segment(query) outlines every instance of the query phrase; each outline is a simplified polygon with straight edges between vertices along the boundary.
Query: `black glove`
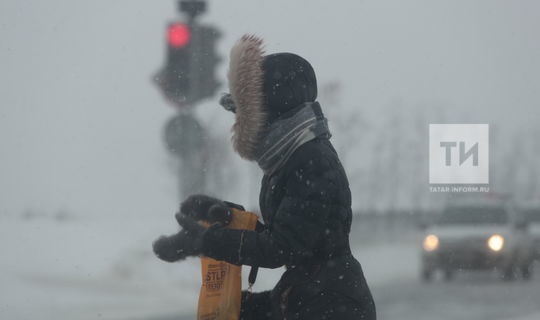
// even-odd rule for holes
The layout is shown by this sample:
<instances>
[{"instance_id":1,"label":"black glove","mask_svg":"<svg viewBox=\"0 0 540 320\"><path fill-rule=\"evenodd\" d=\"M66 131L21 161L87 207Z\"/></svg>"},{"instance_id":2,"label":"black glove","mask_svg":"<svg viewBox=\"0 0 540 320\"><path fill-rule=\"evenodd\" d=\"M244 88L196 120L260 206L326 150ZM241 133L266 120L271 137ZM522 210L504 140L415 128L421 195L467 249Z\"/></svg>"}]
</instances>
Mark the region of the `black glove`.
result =
<instances>
[{"instance_id":1,"label":"black glove","mask_svg":"<svg viewBox=\"0 0 540 320\"><path fill-rule=\"evenodd\" d=\"M215 223L219 223L223 225L228 225L232 219L231 207L238 207L226 202L204 195L192 195L185 200L181 205L179 214L182 214L191 218L197 221L204 221L211 224Z\"/></svg>"},{"instance_id":2,"label":"black glove","mask_svg":"<svg viewBox=\"0 0 540 320\"><path fill-rule=\"evenodd\" d=\"M179 261L191 256L197 256L201 254L203 241L203 236L207 229L207 228L201 225L191 218L177 212L176 217L178 223L184 228L179 232L170 236L160 236L153 244L153 251L159 259L169 262Z\"/></svg>"},{"instance_id":3,"label":"black glove","mask_svg":"<svg viewBox=\"0 0 540 320\"><path fill-rule=\"evenodd\" d=\"M153 251L160 259L169 262L173 262L184 259L190 256L197 256L201 254L203 242L203 236L207 229L196 221L204 221L213 225L209 228L217 228L228 225L232 219L231 207L242 210L245 209L241 206L204 195L192 195L185 200L181 205L180 211L175 216L177 221L183 229L176 234L169 236L162 236L153 242Z\"/></svg>"}]
</instances>

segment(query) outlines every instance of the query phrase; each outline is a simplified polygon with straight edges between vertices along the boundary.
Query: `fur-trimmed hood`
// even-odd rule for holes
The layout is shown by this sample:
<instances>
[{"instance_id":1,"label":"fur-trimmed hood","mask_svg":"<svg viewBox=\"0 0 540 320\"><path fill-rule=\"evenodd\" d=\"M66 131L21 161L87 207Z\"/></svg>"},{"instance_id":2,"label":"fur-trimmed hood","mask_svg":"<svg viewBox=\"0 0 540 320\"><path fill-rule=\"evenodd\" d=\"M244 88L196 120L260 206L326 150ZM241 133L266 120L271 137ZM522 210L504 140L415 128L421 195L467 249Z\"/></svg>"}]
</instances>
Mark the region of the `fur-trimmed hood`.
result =
<instances>
[{"instance_id":1,"label":"fur-trimmed hood","mask_svg":"<svg viewBox=\"0 0 540 320\"><path fill-rule=\"evenodd\" d=\"M264 58L263 40L253 35L245 35L232 47L230 55L230 64L228 74L229 89L231 96L236 108L236 120L232 129L233 133L232 138L233 146L240 156L249 160L255 160L256 149L266 122L267 115L264 109L264 95L263 91L264 75L262 65Z\"/></svg>"},{"instance_id":2,"label":"fur-trimmed hood","mask_svg":"<svg viewBox=\"0 0 540 320\"><path fill-rule=\"evenodd\" d=\"M277 53L265 56L262 39L252 35L245 35L231 48L228 77L230 96L224 96L220 102L227 110L236 112L236 120L232 129L233 133L232 140L234 149L244 158L250 160L255 160L261 140L264 136L269 125L292 110L306 103L314 103L317 96L317 84L314 70L307 60L293 53Z\"/></svg>"}]
</instances>

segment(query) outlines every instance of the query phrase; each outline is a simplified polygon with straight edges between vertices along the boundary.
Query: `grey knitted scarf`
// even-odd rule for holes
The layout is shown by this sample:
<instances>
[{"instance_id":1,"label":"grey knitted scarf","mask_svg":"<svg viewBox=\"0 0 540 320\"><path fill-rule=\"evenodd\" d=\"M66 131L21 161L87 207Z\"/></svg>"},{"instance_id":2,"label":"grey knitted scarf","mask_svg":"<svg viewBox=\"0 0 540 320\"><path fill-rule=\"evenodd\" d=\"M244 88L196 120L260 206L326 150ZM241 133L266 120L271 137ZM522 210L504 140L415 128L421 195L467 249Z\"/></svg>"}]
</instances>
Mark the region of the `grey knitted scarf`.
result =
<instances>
[{"instance_id":1,"label":"grey knitted scarf","mask_svg":"<svg viewBox=\"0 0 540 320\"><path fill-rule=\"evenodd\" d=\"M318 137L323 137L329 139L331 135L327 124L327 120L324 116L318 102L304 103L302 108L289 117L274 121L267 130L257 149L257 162L266 175L271 175L281 168L297 149L302 145Z\"/></svg>"}]
</instances>

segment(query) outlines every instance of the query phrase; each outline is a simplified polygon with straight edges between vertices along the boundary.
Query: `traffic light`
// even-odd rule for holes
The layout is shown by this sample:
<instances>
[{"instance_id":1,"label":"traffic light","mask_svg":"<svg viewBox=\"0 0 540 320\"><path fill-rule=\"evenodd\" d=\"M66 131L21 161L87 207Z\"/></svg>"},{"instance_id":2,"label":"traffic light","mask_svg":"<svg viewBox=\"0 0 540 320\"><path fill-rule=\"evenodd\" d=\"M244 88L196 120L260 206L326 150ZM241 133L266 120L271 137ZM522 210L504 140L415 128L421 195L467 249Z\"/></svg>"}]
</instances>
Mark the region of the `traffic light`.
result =
<instances>
[{"instance_id":1,"label":"traffic light","mask_svg":"<svg viewBox=\"0 0 540 320\"><path fill-rule=\"evenodd\" d=\"M181 106L188 102L187 92L189 94L190 84L189 78L191 61L190 43L192 36L191 28L187 24L179 23L171 23L167 28L166 36L167 46L167 52L165 65L154 78L155 81L162 90L167 99L177 105Z\"/></svg>"},{"instance_id":2,"label":"traffic light","mask_svg":"<svg viewBox=\"0 0 540 320\"><path fill-rule=\"evenodd\" d=\"M220 36L219 32L215 27L209 26L197 26L194 30L194 35L196 38L193 42L192 58L194 68L192 73L193 79L196 84L191 89L191 96L193 100L198 100L213 96L220 84L216 77L216 69L221 59L217 53L216 43Z\"/></svg>"},{"instance_id":3,"label":"traffic light","mask_svg":"<svg viewBox=\"0 0 540 320\"><path fill-rule=\"evenodd\" d=\"M178 22L175 22L168 25L166 38L167 44L167 58L164 68L156 74L155 81L162 90L168 100L181 107L195 103L205 98L213 96L219 86L219 82L216 78L215 71L220 59L216 52L216 42L219 37L219 31L214 27L201 25L194 23L187 24Z\"/></svg>"},{"instance_id":4,"label":"traffic light","mask_svg":"<svg viewBox=\"0 0 540 320\"><path fill-rule=\"evenodd\" d=\"M186 46L189 42L191 38L191 31L188 25L181 23L174 23L168 26L167 38L169 47L177 50Z\"/></svg>"}]
</instances>

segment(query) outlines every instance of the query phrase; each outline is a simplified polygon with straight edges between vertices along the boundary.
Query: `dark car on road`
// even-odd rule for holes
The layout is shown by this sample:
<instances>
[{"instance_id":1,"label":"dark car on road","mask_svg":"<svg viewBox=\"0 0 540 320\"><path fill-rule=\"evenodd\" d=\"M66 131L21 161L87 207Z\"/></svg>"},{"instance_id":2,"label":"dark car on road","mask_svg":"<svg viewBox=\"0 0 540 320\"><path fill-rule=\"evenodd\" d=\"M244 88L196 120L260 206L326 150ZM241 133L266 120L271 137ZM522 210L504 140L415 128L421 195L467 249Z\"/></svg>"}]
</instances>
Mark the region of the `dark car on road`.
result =
<instances>
[{"instance_id":1,"label":"dark car on road","mask_svg":"<svg viewBox=\"0 0 540 320\"><path fill-rule=\"evenodd\" d=\"M422 280L430 281L436 271L442 271L446 280L452 279L456 271L467 270L476 270L497 271L503 279L512 280L519 274L524 280L531 277L534 254L531 239L527 231L527 223L515 210L504 204L467 204L446 206L436 223L426 229L426 233L422 243L421 266L421 274Z\"/></svg>"}]
</instances>

